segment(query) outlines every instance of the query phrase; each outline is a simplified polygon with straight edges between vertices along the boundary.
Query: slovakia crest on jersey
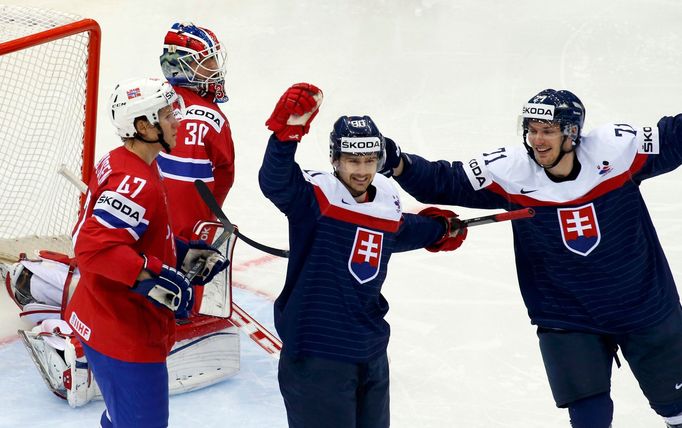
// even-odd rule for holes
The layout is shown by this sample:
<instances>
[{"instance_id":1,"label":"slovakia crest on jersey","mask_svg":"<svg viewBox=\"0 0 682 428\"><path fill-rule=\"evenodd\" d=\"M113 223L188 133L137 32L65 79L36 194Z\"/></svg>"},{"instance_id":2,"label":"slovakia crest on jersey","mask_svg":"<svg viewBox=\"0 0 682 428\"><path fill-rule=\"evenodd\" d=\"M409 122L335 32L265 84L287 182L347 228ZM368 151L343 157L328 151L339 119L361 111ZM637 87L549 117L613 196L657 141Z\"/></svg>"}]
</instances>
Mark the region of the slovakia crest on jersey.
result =
<instances>
[{"instance_id":1,"label":"slovakia crest on jersey","mask_svg":"<svg viewBox=\"0 0 682 428\"><path fill-rule=\"evenodd\" d=\"M352 251L348 261L348 267L350 272L357 281L361 284L365 283L373 279L378 275L381 257L383 241L383 233L358 227L356 233Z\"/></svg>"},{"instance_id":2,"label":"slovakia crest on jersey","mask_svg":"<svg viewBox=\"0 0 682 428\"><path fill-rule=\"evenodd\" d=\"M558 213L563 241L566 247L571 251L582 256L586 256L596 248L600 241L601 237L599 227L596 216L594 205L592 203L575 208L559 208Z\"/></svg>"}]
</instances>

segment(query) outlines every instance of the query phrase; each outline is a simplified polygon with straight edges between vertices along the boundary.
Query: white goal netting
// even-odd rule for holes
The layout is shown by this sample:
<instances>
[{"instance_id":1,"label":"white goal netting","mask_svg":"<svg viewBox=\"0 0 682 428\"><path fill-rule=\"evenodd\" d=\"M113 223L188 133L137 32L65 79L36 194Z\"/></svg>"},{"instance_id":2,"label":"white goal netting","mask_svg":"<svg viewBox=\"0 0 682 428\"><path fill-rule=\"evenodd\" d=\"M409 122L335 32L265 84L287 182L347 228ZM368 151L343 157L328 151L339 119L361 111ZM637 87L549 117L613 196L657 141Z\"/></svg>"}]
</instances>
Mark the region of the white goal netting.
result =
<instances>
[{"instance_id":1,"label":"white goal netting","mask_svg":"<svg viewBox=\"0 0 682 428\"><path fill-rule=\"evenodd\" d=\"M70 253L70 232L77 218L80 194L67 180L56 173L63 163L80 178L83 164L86 98L98 89L89 90L87 86L90 35L88 31L66 36L58 34L65 27L81 21L80 17L50 10L41 10L16 6L0 5L0 177L0 258L16 258L20 250L29 253L36 249L50 249ZM22 43L27 35L35 39L28 47L15 51L17 43Z\"/></svg>"}]
</instances>

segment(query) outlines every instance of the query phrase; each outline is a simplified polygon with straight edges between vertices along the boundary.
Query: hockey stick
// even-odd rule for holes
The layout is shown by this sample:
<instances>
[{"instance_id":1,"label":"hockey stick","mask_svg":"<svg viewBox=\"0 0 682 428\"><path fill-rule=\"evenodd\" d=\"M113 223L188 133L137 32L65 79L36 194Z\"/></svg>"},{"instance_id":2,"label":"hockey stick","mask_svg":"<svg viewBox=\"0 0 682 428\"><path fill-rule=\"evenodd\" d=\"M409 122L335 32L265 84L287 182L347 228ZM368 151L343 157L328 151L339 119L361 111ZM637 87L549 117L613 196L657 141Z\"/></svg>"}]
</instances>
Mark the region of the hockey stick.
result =
<instances>
[{"instance_id":1,"label":"hockey stick","mask_svg":"<svg viewBox=\"0 0 682 428\"><path fill-rule=\"evenodd\" d=\"M280 339L275 336L266 328L259 323L249 314L240 307L236 303L232 302L232 314L230 321L238 327L263 349L274 357L278 359L282 348L282 343Z\"/></svg>"},{"instance_id":2,"label":"hockey stick","mask_svg":"<svg viewBox=\"0 0 682 428\"><path fill-rule=\"evenodd\" d=\"M535 215L535 211L531 208L526 208L502 213L461 220L468 227L469 227L510 220L514 220L533 217Z\"/></svg>"},{"instance_id":3,"label":"hockey stick","mask_svg":"<svg viewBox=\"0 0 682 428\"><path fill-rule=\"evenodd\" d=\"M230 319L234 324L244 332L255 342L274 357L279 359L279 354L282 348L282 341L274 335L234 302L232 302L232 315ZM195 186L203 200L219 221L222 223L225 230L231 230L237 236L244 240L244 236L240 234L229 220L217 202L207 185L202 180L195 180ZM285 250L271 249L282 252ZM272 247L262 246L270 249ZM288 250L287 255L282 257L288 257Z\"/></svg>"},{"instance_id":4,"label":"hockey stick","mask_svg":"<svg viewBox=\"0 0 682 428\"><path fill-rule=\"evenodd\" d=\"M497 222L534 217L535 212L531 207L518 210L461 220L468 227L482 225ZM195 186L206 204L221 222L225 221L229 223L229 221L213 196L210 190L204 182L200 180L195 180ZM289 251L270 247L252 240L238 231L234 231L237 235L248 244L269 254L288 259Z\"/></svg>"},{"instance_id":5,"label":"hockey stick","mask_svg":"<svg viewBox=\"0 0 682 428\"><path fill-rule=\"evenodd\" d=\"M72 184L82 193L85 194L88 189L87 185L70 170L65 164L61 164L57 172L68 180Z\"/></svg>"},{"instance_id":6,"label":"hockey stick","mask_svg":"<svg viewBox=\"0 0 682 428\"><path fill-rule=\"evenodd\" d=\"M197 190L205 203L222 224L227 228L226 224L231 224L208 187L202 180L195 180L194 183ZM274 248L257 242L249 238L239 231L235 229L234 233L246 243L251 246L264 252L273 255L284 258L288 258L289 254L288 250Z\"/></svg>"}]
</instances>

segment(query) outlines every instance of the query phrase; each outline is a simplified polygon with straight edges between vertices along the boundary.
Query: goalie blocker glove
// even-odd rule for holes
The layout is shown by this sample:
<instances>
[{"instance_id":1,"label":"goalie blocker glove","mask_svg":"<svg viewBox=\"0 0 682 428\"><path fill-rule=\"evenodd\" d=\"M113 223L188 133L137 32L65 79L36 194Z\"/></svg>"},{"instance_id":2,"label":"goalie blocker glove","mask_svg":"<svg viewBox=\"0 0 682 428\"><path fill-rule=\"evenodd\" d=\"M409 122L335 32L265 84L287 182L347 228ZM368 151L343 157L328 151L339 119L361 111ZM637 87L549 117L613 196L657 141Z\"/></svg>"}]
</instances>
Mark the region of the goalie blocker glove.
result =
<instances>
[{"instance_id":1,"label":"goalie blocker glove","mask_svg":"<svg viewBox=\"0 0 682 428\"><path fill-rule=\"evenodd\" d=\"M446 228L445 232L442 238L424 249L431 252L448 251L453 251L460 247L467 236L468 230L465 224L459 219L457 214L449 210L445 210L434 207L429 207L417 213L420 215L442 220Z\"/></svg>"},{"instance_id":2,"label":"goalie blocker glove","mask_svg":"<svg viewBox=\"0 0 682 428\"><path fill-rule=\"evenodd\" d=\"M300 142L301 138L309 132L311 122L318 113L323 97L322 91L314 85L307 83L297 83L288 88L280 98L273 111L269 119L265 123L269 130L273 131L279 141L293 141Z\"/></svg>"},{"instance_id":3,"label":"goalie blocker glove","mask_svg":"<svg viewBox=\"0 0 682 428\"><path fill-rule=\"evenodd\" d=\"M185 273L190 272L195 263L199 262L203 262L203 266L191 281L193 285L198 285L202 286L209 282L219 273L229 266L229 262L219 250L210 246L205 240L196 240L186 241L176 237L177 259L179 268Z\"/></svg>"},{"instance_id":4,"label":"goalie blocker glove","mask_svg":"<svg viewBox=\"0 0 682 428\"><path fill-rule=\"evenodd\" d=\"M160 307L164 307L169 309L175 313L176 318L187 318L190 310L193 304L193 297L192 288L189 281L181 272L174 268L161 263L161 261L155 257L148 257L143 255L144 261L144 265L143 269L151 273L153 277L145 280L137 281L131 291L144 295L156 305Z\"/></svg>"}]
</instances>

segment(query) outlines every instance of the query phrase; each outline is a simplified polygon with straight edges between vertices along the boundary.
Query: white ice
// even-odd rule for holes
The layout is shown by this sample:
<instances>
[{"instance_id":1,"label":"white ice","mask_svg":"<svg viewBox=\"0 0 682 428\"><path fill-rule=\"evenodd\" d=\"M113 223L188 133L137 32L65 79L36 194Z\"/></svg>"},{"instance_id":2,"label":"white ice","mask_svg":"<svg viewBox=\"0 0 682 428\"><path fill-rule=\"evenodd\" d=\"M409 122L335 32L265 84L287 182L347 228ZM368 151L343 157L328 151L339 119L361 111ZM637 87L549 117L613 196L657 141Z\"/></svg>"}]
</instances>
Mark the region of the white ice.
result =
<instances>
[{"instance_id":1,"label":"white ice","mask_svg":"<svg viewBox=\"0 0 682 428\"><path fill-rule=\"evenodd\" d=\"M274 246L287 247L287 221L258 190L257 172L269 133L263 124L284 89L298 81L313 82L324 90L325 102L296 159L307 168L328 169L327 135L334 120L341 114L371 114L384 134L395 139L403 149L433 159L467 160L482 151L521 143L515 127L521 104L543 88L568 88L579 95L587 107L587 129L611 120L652 126L661 116L679 113L682 90L682 3L672 0L541 1L537 0L363 0L157 1L10 0L14 3L56 9L97 19L103 31L97 154L101 155L119 144L105 115L108 95L115 82L133 76L159 76L158 58L163 35L173 21L188 20L213 29L226 44L229 54L227 90L231 100L223 107L230 120L236 145L236 181L225 206L228 215L247 235ZM393 427L463 427L568 428L567 412L554 407L540 358L534 328L529 324L516 282L509 223L472 228L463 248L454 253L436 255L422 251L394 256L383 292L392 306L388 317L393 332L390 347ZM213 387L171 399L171 427L286 427L286 418L276 382L276 363L243 337L242 371L235 378ZM104 405L99 401L74 411L47 390L20 343L10 337L20 325L7 296L2 296L0 323L0 427L54 427L95 426ZM271 327L271 302L285 278L285 261L268 258L239 244L235 262L236 300ZM682 284L680 171L645 182L642 188L675 276ZM626 365L613 373L614 428L662 427ZM456 209L464 217L487 214L483 211ZM416 211L421 206L405 194L407 208Z\"/></svg>"}]
</instances>

